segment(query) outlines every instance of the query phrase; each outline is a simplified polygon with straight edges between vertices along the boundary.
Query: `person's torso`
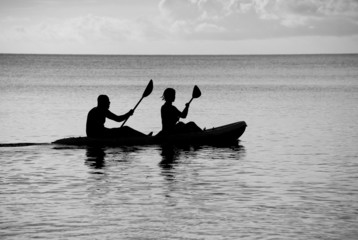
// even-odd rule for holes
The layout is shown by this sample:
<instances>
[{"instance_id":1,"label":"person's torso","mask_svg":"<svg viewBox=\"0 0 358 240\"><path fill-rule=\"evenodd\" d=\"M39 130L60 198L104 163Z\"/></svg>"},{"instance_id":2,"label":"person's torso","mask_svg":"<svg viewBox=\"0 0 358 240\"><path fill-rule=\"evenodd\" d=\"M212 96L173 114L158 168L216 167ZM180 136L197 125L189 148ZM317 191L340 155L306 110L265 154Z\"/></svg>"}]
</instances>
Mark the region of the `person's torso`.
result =
<instances>
[{"instance_id":1,"label":"person's torso","mask_svg":"<svg viewBox=\"0 0 358 240\"><path fill-rule=\"evenodd\" d=\"M169 131L174 128L176 124L179 120L180 116L180 112L175 106L167 104L164 104L161 109L162 125L162 130L165 131Z\"/></svg>"},{"instance_id":2,"label":"person's torso","mask_svg":"<svg viewBox=\"0 0 358 240\"><path fill-rule=\"evenodd\" d=\"M105 128L104 126L106 119L106 114L107 114L106 110L101 109L97 107L94 107L88 114L87 119L86 130L87 136L97 136L101 135L101 134Z\"/></svg>"}]
</instances>

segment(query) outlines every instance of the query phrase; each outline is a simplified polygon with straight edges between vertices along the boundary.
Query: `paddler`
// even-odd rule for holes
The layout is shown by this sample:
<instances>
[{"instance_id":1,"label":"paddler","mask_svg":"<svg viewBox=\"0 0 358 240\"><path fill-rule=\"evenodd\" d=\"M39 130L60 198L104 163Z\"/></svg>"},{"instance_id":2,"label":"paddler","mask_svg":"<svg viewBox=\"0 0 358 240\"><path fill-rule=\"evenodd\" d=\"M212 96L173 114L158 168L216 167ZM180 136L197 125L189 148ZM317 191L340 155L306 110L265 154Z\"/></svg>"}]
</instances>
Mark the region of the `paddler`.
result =
<instances>
[{"instance_id":1,"label":"paddler","mask_svg":"<svg viewBox=\"0 0 358 240\"><path fill-rule=\"evenodd\" d=\"M126 126L118 128L106 128L104 125L107 118L117 122L121 122L125 120L131 116L134 112L133 108L125 114L121 115L116 115L109 110L110 105L110 101L108 95L99 95L97 99L97 106L90 110L87 117L86 129L86 133L88 137L101 138L106 138L129 137L135 137L146 136L146 135L129 127Z\"/></svg>"},{"instance_id":2,"label":"paddler","mask_svg":"<svg viewBox=\"0 0 358 240\"><path fill-rule=\"evenodd\" d=\"M185 104L183 111L179 111L173 104L175 100L176 92L173 88L167 88L164 92L162 98L165 102L161 108L162 130L160 134L169 134L193 132L198 132L203 130L197 126L194 122L185 123L179 122L180 118L186 118L189 110L190 102Z\"/></svg>"}]
</instances>

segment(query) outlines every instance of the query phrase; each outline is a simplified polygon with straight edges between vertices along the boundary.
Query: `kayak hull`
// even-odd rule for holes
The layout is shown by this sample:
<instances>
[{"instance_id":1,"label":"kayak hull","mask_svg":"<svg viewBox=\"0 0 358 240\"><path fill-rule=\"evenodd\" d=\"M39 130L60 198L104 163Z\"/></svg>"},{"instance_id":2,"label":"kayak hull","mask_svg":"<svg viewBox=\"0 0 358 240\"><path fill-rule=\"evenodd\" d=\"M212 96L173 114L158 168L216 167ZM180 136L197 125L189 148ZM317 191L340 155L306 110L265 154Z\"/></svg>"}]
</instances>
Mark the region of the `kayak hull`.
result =
<instances>
[{"instance_id":1,"label":"kayak hull","mask_svg":"<svg viewBox=\"0 0 358 240\"><path fill-rule=\"evenodd\" d=\"M170 144L195 144L199 145L212 144L218 144L216 145L235 143L244 132L247 126L244 121L234 123L214 128L205 130L201 132L187 133L170 135L166 136L152 136L121 138L105 138L75 137L67 138L56 140L53 144L65 145L82 146L113 146L136 145Z\"/></svg>"}]
</instances>

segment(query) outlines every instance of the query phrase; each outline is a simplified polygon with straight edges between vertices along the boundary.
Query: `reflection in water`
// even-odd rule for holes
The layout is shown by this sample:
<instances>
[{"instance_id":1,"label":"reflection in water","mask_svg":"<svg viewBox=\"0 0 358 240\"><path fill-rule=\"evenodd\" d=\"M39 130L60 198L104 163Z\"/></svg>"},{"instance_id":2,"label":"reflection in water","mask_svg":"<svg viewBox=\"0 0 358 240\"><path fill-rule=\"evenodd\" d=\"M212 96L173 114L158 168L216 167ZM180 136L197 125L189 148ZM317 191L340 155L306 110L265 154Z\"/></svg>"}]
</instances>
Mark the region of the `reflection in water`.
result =
<instances>
[{"instance_id":1,"label":"reflection in water","mask_svg":"<svg viewBox=\"0 0 358 240\"><path fill-rule=\"evenodd\" d=\"M102 169L107 166L106 165L106 160L114 160L117 162L126 162L131 161L131 159L136 155L132 154L135 153L141 150L143 148L139 148L134 146L124 146L122 147L111 148L97 147L90 147L86 148L86 152L85 165L89 166L92 169L97 170ZM102 173L97 171L93 173L101 174Z\"/></svg>"},{"instance_id":2,"label":"reflection in water","mask_svg":"<svg viewBox=\"0 0 358 240\"><path fill-rule=\"evenodd\" d=\"M161 147L161 153L162 159L160 163L159 164L162 168L166 169L170 169L173 168L173 164L177 161L180 154L180 152L172 145L164 145L162 146Z\"/></svg>"},{"instance_id":3,"label":"reflection in water","mask_svg":"<svg viewBox=\"0 0 358 240\"><path fill-rule=\"evenodd\" d=\"M181 153L189 153L193 154L194 153L199 149L201 149L199 147L189 146L184 146L166 145L161 145L161 155L162 159L159 164L163 169L172 169L176 165L178 160L180 159Z\"/></svg>"},{"instance_id":4,"label":"reflection in water","mask_svg":"<svg viewBox=\"0 0 358 240\"><path fill-rule=\"evenodd\" d=\"M161 153L162 159L159 165L163 168L173 168L182 153L190 153L190 155L202 153L205 153L205 156L209 159L214 155L216 159L218 153L223 159L227 158L232 159L238 159L242 158L245 154L245 147L241 145L237 145L231 146L232 145L224 146L183 146L165 145L161 145ZM211 153L215 152L215 154Z\"/></svg>"},{"instance_id":5,"label":"reflection in water","mask_svg":"<svg viewBox=\"0 0 358 240\"><path fill-rule=\"evenodd\" d=\"M222 157L222 159L241 160L245 157L246 153L245 147L242 145L232 145L234 146L220 147L212 147L212 151L215 151L215 154L213 154L208 158L214 158L213 156L215 156L215 158L221 157Z\"/></svg>"},{"instance_id":6,"label":"reflection in water","mask_svg":"<svg viewBox=\"0 0 358 240\"><path fill-rule=\"evenodd\" d=\"M105 153L103 148L99 147L88 147L86 150L86 157L85 164L91 168L96 169L101 169L105 167L105 159L106 153Z\"/></svg>"},{"instance_id":7,"label":"reflection in water","mask_svg":"<svg viewBox=\"0 0 358 240\"><path fill-rule=\"evenodd\" d=\"M242 159L245 155L245 150L244 146L240 145L216 146L182 146L166 145L162 145L160 151L161 149L161 156L162 158L159 164L161 168L161 173L165 178L167 180L171 181L175 179L176 170L175 169L183 158L189 158L196 159L198 155L203 156L204 160L216 159L220 159L224 160L226 159L237 160Z\"/></svg>"},{"instance_id":8,"label":"reflection in water","mask_svg":"<svg viewBox=\"0 0 358 240\"><path fill-rule=\"evenodd\" d=\"M171 181L175 180L177 170L175 169L178 165L181 160L183 160L183 155L184 153L186 159L186 155L190 155L194 158L196 154L196 152L199 148L198 147L182 145L181 146L169 145L161 145L161 156L162 158L159 164L161 168L161 174L166 180Z\"/></svg>"},{"instance_id":9,"label":"reflection in water","mask_svg":"<svg viewBox=\"0 0 358 240\"><path fill-rule=\"evenodd\" d=\"M214 192L217 193L222 185L230 185L237 181L226 181L222 179L236 179L236 175L231 173L236 171L230 166L237 166L237 160L243 160L245 157L245 150L244 146L238 145L221 147L213 146L182 146L164 145L159 148L161 156L161 161L159 162L160 174L164 179L163 192L168 206L173 207L177 206L179 203L177 199L182 193L183 189L192 193L199 193L199 192L206 193L209 197ZM195 194L191 194L190 198L191 204L200 204L205 196L200 196ZM210 171L214 172L217 170L222 173L227 172L229 176L227 178L225 174L220 177L220 180L211 178L211 174L207 175ZM211 189L215 189L212 193ZM221 175L218 172L216 175Z\"/></svg>"},{"instance_id":10,"label":"reflection in water","mask_svg":"<svg viewBox=\"0 0 358 240\"><path fill-rule=\"evenodd\" d=\"M178 160L180 155L180 150L175 147L176 146L170 145L162 145L161 148L161 155L162 159L159 164L161 168L162 172L161 173L164 177L166 180L171 181L175 179L175 175L173 169L177 163Z\"/></svg>"}]
</instances>

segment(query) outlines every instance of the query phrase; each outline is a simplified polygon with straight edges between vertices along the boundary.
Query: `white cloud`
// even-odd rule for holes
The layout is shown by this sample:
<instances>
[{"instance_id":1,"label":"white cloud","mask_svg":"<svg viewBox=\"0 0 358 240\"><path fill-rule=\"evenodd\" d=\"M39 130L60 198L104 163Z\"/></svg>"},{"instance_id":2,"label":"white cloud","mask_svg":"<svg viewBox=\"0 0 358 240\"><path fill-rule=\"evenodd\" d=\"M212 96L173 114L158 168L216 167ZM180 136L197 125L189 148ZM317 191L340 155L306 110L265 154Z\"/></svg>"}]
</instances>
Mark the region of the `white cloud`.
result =
<instances>
[{"instance_id":1,"label":"white cloud","mask_svg":"<svg viewBox=\"0 0 358 240\"><path fill-rule=\"evenodd\" d=\"M211 33L224 32L225 30L225 28L218 26L214 24L204 23L202 23L196 27L195 30L197 32L204 32Z\"/></svg>"},{"instance_id":2,"label":"white cloud","mask_svg":"<svg viewBox=\"0 0 358 240\"><path fill-rule=\"evenodd\" d=\"M63 20L55 19L45 19L40 23L29 25L28 23L21 25L21 21L11 17L4 18L1 23L3 29L0 38L5 39L23 39L37 41L57 41L82 42L115 41L119 42L128 41L136 41L140 42L163 39L221 39L226 40L268 38L292 36L327 36L354 35L358 34L358 1L353 0L228 0L161 0L158 6L161 15L149 19L133 20L111 17L90 15ZM9 27L5 26L8 21L15 23Z\"/></svg>"},{"instance_id":3,"label":"white cloud","mask_svg":"<svg viewBox=\"0 0 358 240\"><path fill-rule=\"evenodd\" d=\"M164 0L159 3L159 8L162 14L166 17L174 21L187 20L196 19L200 13L200 10L199 10L195 0L174 0L168 1Z\"/></svg>"},{"instance_id":4,"label":"white cloud","mask_svg":"<svg viewBox=\"0 0 358 240\"><path fill-rule=\"evenodd\" d=\"M352 0L199 0L157 0L157 13L152 5L150 15L141 17L129 11L125 14L112 14L117 11L112 9L105 11L105 7L94 14L87 14L85 10L79 16L77 11L65 16L55 15L50 18L48 14L39 16L33 13L29 15L23 14L0 16L0 43L1 49L6 49L16 44L35 49L36 46L48 46L48 50L59 48L65 49L69 46L73 49L86 46L86 50L106 45L108 49L115 46L119 49L127 45L140 47L154 45L160 50L163 42L171 46L170 42L180 43L211 41L230 42L255 40L286 39L297 37L336 37L341 38L358 35L358 0ZM136 10L132 4L130 10Z\"/></svg>"},{"instance_id":5,"label":"white cloud","mask_svg":"<svg viewBox=\"0 0 358 240\"><path fill-rule=\"evenodd\" d=\"M108 40L123 41L141 41L144 37L144 27L142 23L137 22L113 18L88 15L86 16L74 18L63 21L58 21L50 20L42 22L42 23L29 26L16 26L5 31L3 31L1 35L9 39L19 40L24 39L38 41L74 41L82 43L86 41L104 41Z\"/></svg>"},{"instance_id":6,"label":"white cloud","mask_svg":"<svg viewBox=\"0 0 358 240\"><path fill-rule=\"evenodd\" d=\"M266 32L271 31L266 37L277 37L297 35L299 36L314 35L353 35L358 34L358 1L352 0L243 0L162 0L159 5L163 17L165 17L170 29L177 34L183 34L183 38L189 35L198 33L195 30L206 24L217 27L217 34L222 34L223 37L229 36L233 39L252 38L256 38L258 31ZM250 29L243 29L248 26L254 27ZM243 31L247 36L243 36ZM226 29L226 33L222 30Z\"/></svg>"},{"instance_id":7,"label":"white cloud","mask_svg":"<svg viewBox=\"0 0 358 240\"><path fill-rule=\"evenodd\" d=\"M260 16L265 19L271 19L280 21L283 25L291 27L298 26L302 26L310 24L314 21L328 21L332 19L344 21L351 21L356 22L358 18L358 2L354 0L302 0L298 1L294 0L273 0L269 1L265 0L254 0L256 9Z\"/></svg>"}]
</instances>

